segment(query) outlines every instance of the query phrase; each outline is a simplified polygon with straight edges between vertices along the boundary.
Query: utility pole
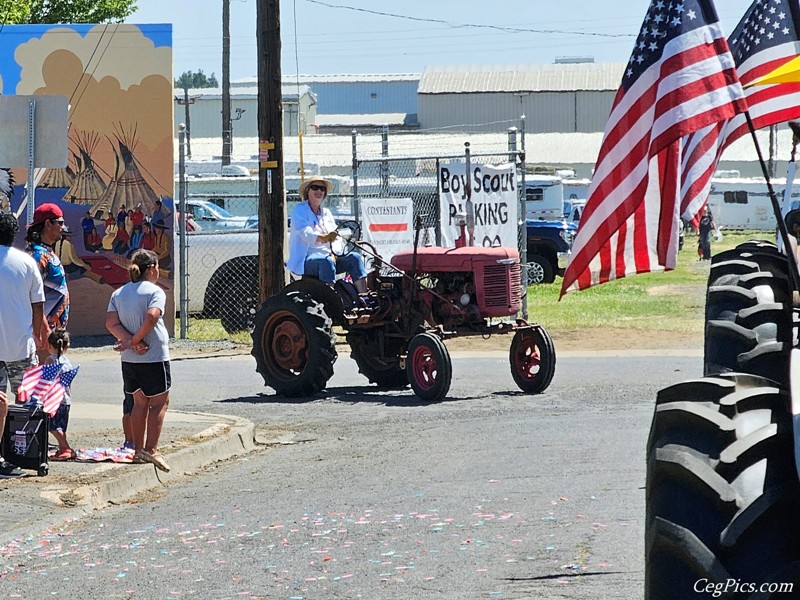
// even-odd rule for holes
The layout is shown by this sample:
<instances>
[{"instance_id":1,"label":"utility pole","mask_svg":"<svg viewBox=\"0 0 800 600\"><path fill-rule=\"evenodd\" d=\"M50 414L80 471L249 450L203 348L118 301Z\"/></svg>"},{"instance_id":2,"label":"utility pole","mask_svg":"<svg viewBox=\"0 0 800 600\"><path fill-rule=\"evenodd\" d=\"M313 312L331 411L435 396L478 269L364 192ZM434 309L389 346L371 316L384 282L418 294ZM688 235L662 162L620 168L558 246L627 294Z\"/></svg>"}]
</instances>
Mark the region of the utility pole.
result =
<instances>
[{"instance_id":1,"label":"utility pole","mask_svg":"<svg viewBox=\"0 0 800 600\"><path fill-rule=\"evenodd\" d=\"M281 52L280 29L280 0L257 0L258 108L259 158L259 243L260 297L261 303L273 296L285 286L284 264L285 260L284 243L287 223L285 209L282 134Z\"/></svg>"},{"instance_id":2,"label":"utility pole","mask_svg":"<svg viewBox=\"0 0 800 600\"><path fill-rule=\"evenodd\" d=\"M188 93L188 87L184 87L184 97L182 98L178 96L175 97L177 104L185 107L185 128L186 150L186 158L191 159L191 151L190 140L191 136L190 131L191 131L190 122L190 113L189 106L195 103L196 99L201 96L194 96L190 97Z\"/></svg>"},{"instance_id":3,"label":"utility pole","mask_svg":"<svg viewBox=\"0 0 800 600\"><path fill-rule=\"evenodd\" d=\"M230 165L231 155L231 137L230 90L230 0L223 0L222 30L222 166Z\"/></svg>"}]
</instances>

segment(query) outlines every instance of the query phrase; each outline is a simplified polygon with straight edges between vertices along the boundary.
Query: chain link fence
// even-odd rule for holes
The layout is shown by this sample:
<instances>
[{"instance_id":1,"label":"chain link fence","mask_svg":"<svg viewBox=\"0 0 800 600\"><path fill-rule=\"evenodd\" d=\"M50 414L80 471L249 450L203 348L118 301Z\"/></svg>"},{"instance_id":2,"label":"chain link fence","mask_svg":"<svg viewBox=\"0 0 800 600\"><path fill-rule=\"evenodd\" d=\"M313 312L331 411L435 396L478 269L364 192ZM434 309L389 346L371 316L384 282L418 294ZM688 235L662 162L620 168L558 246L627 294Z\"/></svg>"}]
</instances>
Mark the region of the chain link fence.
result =
<instances>
[{"instance_id":1,"label":"chain link fence","mask_svg":"<svg viewBox=\"0 0 800 600\"><path fill-rule=\"evenodd\" d=\"M200 325L194 316L205 320L218 319L221 325L220 335L231 335L252 330L258 306L258 171L254 169L249 174L238 177L197 176L186 179L186 235L179 238L176 247L177 262L186 264L184 276L176 273L176 305L193 319L184 327L186 320L181 320L181 337L196 337L187 330ZM335 186L325 203L339 221L359 220L359 200L370 198L411 198L415 219L421 219L420 245L440 245L442 216L440 212L438 174L441 165L450 162L465 162L466 153L435 156L389 156L390 140L385 130L380 148L375 153L375 146L361 150L353 135L351 172L324 174ZM514 164L518 182L523 182L516 190L524 189L525 168L523 151L517 149L519 134L514 130L509 132L507 152L497 152L496 147L485 153L479 147L470 149L472 161L491 165ZM300 200L297 190L302 178L288 173L285 177L288 216ZM518 227L518 248L524 256L524 227ZM398 149L409 143L407 135L399 135ZM518 196L518 223L524 223L523 213Z\"/></svg>"}]
</instances>

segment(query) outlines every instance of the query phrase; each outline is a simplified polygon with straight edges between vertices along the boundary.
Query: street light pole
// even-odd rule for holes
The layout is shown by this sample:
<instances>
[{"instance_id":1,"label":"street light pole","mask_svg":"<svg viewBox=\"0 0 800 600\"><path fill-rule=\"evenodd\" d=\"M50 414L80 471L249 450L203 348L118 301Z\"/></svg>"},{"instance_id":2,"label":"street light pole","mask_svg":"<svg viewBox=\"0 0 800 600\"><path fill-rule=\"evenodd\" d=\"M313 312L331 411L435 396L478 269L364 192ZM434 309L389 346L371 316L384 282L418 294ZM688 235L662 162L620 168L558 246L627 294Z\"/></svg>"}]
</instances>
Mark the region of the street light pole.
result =
<instances>
[{"instance_id":1,"label":"street light pole","mask_svg":"<svg viewBox=\"0 0 800 600\"><path fill-rule=\"evenodd\" d=\"M282 132L281 53L280 28L280 0L256 0L257 14L258 102L259 165L259 245L260 297L261 303L273 296L285 286L284 262L285 258L285 237L287 224L285 207Z\"/></svg>"},{"instance_id":2,"label":"street light pole","mask_svg":"<svg viewBox=\"0 0 800 600\"><path fill-rule=\"evenodd\" d=\"M241 119L242 113L246 112L246 109L240 108L235 109L237 116L230 119L230 128L229 126L230 134L230 155L233 156L233 149L234 129L233 122Z\"/></svg>"},{"instance_id":3,"label":"street light pole","mask_svg":"<svg viewBox=\"0 0 800 600\"><path fill-rule=\"evenodd\" d=\"M185 128L186 150L186 158L191 159L191 150L190 141L191 137L190 114L189 106L195 103L196 99L202 96L194 96L190 97L188 94L188 87L184 87L184 97L182 98L178 96L175 97L177 104L185 107Z\"/></svg>"},{"instance_id":4,"label":"street light pole","mask_svg":"<svg viewBox=\"0 0 800 600\"><path fill-rule=\"evenodd\" d=\"M222 143L222 166L230 165L231 145L231 141L230 88L230 0L223 0L222 33Z\"/></svg>"}]
</instances>

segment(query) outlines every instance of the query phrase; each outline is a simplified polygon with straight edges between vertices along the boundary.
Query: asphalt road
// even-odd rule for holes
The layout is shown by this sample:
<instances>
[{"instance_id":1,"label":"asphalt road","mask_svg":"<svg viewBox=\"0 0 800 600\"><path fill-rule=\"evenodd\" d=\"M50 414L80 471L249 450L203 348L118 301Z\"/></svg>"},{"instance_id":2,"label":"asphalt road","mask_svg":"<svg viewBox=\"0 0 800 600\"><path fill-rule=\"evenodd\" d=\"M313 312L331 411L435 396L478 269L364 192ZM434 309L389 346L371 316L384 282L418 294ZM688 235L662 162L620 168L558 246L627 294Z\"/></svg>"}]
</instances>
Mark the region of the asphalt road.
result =
<instances>
[{"instance_id":1,"label":"asphalt road","mask_svg":"<svg viewBox=\"0 0 800 600\"><path fill-rule=\"evenodd\" d=\"M216 465L123 506L113 507L54 531L34 532L0 560L2 587L7 597L132 598L500 598L641 598L643 581L644 449L657 389L701 374L699 357L627 356L622 357L560 357L552 386L545 394L527 397L515 391L505 358L456 358L450 399L442 403L420 406L410 392L381 393L366 384L349 359L340 358L328 392L309 402L287 402L267 394L249 356L175 361L173 408L244 416L262 426L296 431L292 444L258 450L245 459ZM82 363L83 381L108 388L109 402L118 402L119 374L104 361Z\"/></svg>"}]
</instances>

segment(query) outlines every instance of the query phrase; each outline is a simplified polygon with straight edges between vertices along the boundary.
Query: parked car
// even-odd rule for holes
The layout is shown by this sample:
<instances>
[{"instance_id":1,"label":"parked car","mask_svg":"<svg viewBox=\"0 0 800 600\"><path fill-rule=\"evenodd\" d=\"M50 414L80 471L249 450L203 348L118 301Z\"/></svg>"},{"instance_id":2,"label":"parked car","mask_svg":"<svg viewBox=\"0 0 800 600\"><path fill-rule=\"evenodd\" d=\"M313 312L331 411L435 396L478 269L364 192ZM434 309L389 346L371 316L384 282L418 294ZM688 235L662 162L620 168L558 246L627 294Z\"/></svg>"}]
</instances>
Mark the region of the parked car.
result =
<instances>
[{"instance_id":1,"label":"parked car","mask_svg":"<svg viewBox=\"0 0 800 600\"><path fill-rule=\"evenodd\" d=\"M529 285L552 283L557 275L562 276L571 252L572 244L577 227L576 223L569 223L565 221L548 221L527 219L526 223L527 241L527 260L526 265Z\"/></svg>"},{"instance_id":2,"label":"parked car","mask_svg":"<svg viewBox=\"0 0 800 600\"><path fill-rule=\"evenodd\" d=\"M257 217L234 216L223 208L207 200L190 199L186 201L187 212L190 216L200 227L201 231L211 231L223 229L243 229L247 227L249 220L257 219Z\"/></svg>"}]
</instances>

